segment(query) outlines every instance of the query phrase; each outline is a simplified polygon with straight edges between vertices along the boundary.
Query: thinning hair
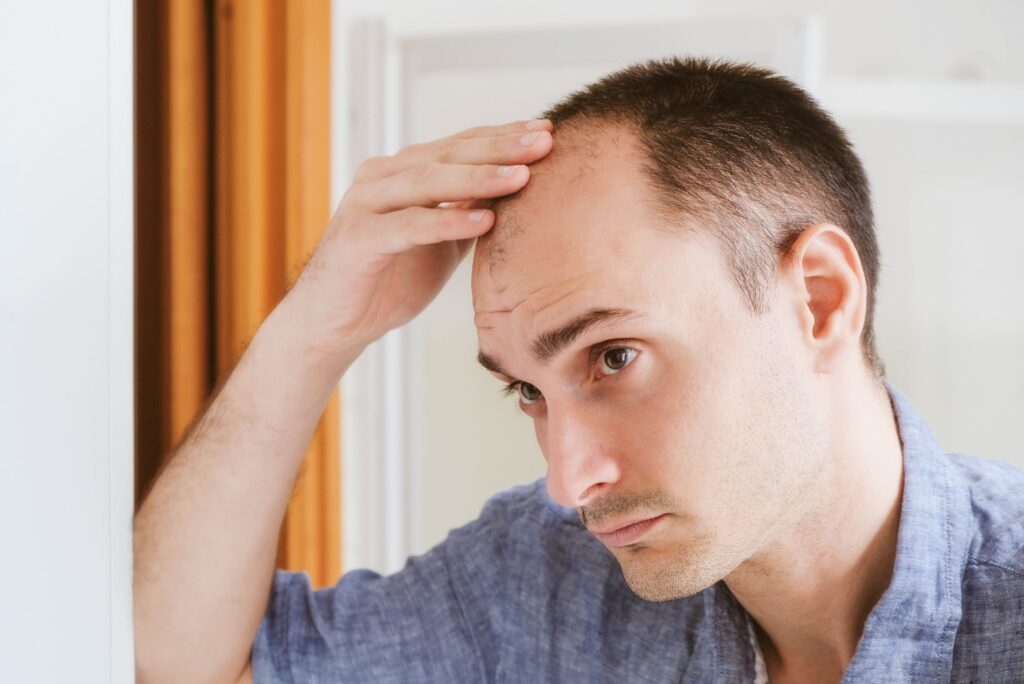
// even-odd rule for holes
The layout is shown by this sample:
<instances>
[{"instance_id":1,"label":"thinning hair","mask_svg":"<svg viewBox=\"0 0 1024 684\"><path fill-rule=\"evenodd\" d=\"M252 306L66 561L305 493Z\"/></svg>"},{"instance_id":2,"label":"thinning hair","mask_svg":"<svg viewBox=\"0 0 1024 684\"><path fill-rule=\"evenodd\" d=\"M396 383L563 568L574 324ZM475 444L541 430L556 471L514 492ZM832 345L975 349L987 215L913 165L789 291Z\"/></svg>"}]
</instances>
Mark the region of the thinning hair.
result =
<instances>
[{"instance_id":1,"label":"thinning hair","mask_svg":"<svg viewBox=\"0 0 1024 684\"><path fill-rule=\"evenodd\" d=\"M554 104L542 114L560 128L600 129L603 123L623 125L637 137L646 157L643 169L660 201L657 209L670 225L692 230L710 230L719 242L729 270L752 314L766 312L766 292L777 276L777 267L804 229L827 221L843 229L857 249L867 284L866 318L860 344L867 368L880 378L886 373L875 346L873 315L880 267L868 178L843 129L799 85L771 71L751 64L709 59L677 57L635 64L608 75Z\"/></svg>"}]
</instances>

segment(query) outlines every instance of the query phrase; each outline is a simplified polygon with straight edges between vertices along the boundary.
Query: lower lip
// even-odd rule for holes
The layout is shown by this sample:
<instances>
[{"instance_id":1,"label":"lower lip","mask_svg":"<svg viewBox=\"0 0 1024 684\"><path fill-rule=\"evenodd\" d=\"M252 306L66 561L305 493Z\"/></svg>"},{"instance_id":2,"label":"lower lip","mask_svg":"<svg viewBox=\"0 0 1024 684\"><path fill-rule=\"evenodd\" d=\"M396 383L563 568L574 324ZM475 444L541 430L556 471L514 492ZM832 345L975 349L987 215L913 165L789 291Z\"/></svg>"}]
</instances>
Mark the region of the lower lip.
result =
<instances>
[{"instance_id":1,"label":"lower lip","mask_svg":"<svg viewBox=\"0 0 1024 684\"><path fill-rule=\"evenodd\" d=\"M607 545L614 547L625 546L637 542L653 528L666 515L663 515L629 525L609 533L596 535Z\"/></svg>"}]
</instances>

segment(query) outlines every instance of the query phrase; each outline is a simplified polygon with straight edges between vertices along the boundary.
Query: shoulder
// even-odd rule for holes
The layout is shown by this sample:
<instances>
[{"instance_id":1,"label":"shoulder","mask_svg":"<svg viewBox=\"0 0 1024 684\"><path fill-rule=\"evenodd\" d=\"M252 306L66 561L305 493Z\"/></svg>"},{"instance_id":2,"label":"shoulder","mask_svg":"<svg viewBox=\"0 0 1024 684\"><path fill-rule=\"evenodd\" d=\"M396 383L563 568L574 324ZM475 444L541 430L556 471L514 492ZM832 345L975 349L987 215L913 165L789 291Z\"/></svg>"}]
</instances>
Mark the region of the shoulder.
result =
<instances>
[{"instance_id":1,"label":"shoulder","mask_svg":"<svg viewBox=\"0 0 1024 684\"><path fill-rule=\"evenodd\" d=\"M996 569L1000 569L1024 581L1024 470L1003 461L958 453L947 454L969 493L971 510L975 529L968 558L968 566Z\"/></svg>"},{"instance_id":2,"label":"shoulder","mask_svg":"<svg viewBox=\"0 0 1024 684\"><path fill-rule=\"evenodd\" d=\"M947 454L959 478L967 488L973 533L962 576L962 612L955 639L952 678L953 682L996 681L1014 681L1024 669L1024 652L1020 648L1020 635L1024 633L1024 611L1012 607L1024 605L1024 471L1003 461L959 453Z\"/></svg>"},{"instance_id":3,"label":"shoulder","mask_svg":"<svg viewBox=\"0 0 1024 684\"><path fill-rule=\"evenodd\" d=\"M962 454L948 454L967 489L974 530L962 577L962 611L954 648L953 681L1009 681L1024 671L1024 652L1020 648L1020 635L1024 633L1024 612L1015 607L1024 606L1024 471L1003 461Z\"/></svg>"}]
</instances>

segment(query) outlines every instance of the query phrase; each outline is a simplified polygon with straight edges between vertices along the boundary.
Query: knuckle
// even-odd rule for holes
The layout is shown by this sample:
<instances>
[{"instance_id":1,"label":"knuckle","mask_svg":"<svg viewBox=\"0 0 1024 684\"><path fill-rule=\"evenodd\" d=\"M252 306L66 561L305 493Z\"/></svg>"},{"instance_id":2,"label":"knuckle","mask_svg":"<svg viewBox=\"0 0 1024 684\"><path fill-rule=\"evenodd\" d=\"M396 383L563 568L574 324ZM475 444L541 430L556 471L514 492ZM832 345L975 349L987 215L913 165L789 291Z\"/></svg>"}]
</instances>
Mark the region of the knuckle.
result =
<instances>
[{"instance_id":1,"label":"knuckle","mask_svg":"<svg viewBox=\"0 0 1024 684\"><path fill-rule=\"evenodd\" d=\"M433 215L429 218L429 222L433 224L439 231L443 232L456 227L461 223L464 212L457 210L439 210L433 212Z\"/></svg>"},{"instance_id":2,"label":"knuckle","mask_svg":"<svg viewBox=\"0 0 1024 684\"><path fill-rule=\"evenodd\" d=\"M385 230L394 230L396 227L407 223L410 218L410 214L409 207L397 208L380 215L380 226Z\"/></svg>"},{"instance_id":3,"label":"knuckle","mask_svg":"<svg viewBox=\"0 0 1024 684\"><path fill-rule=\"evenodd\" d=\"M366 159L360 163L353 175L353 180L359 182L373 177L378 174L383 165L384 158L380 156L374 156Z\"/></svg>"},{"instance_id":4,"label":"knuckle","mask_svg":"<svg viewBox=\"0 0 1024 684\"><path fill-rule=\"evenodd\" d=\"M402 148L398 153L399 156L407 156L414 155L422 151L425 145L422 143L412 143Z\"/></svg>"},{"instance_id":5,"label":"knuckle","mask_svg":"<svg viewBox=\"0 0 1024 684\"><path fill-rule=\"evenodd\" d=\"M396 212L396 216L400 222L404 223L416 220L420 213L420 207L405 207Z\"/></svg>"},{"instance_id":6,"label":"knuckle","mask_svg":"<svg viewBox=\"0 0 1024 684\"><path fill-rule=\"evenodd\" d=\"M324 236L324 241L337 239L340 237L347 239L352 236L358 235L362 226L366 221L367 217L360 216L353 212L346 212L336 216L336 220L331 224L330 229Z\"/></svg>"},{"instance_id":7,"label":"knuckle","mask_svg":"<svg viewBox=\"0 0 1024 684\"><path fill-rule=\"evenodd\" d=\"M362 198L361 185L357 180L347 189L342 198L336 211L336 216L343 216L350 208L359 204Z\"/></svg>"},{"instance_id":8,"label":"knuckle","mask_svg":"<svg viewBox=\"0 0 1024 684\"><path fill-rule=\"evenodd\" d=\"M432 179L437 176L440 170L441 164L435 161L431 161L414 167L414 178L419 182L424 183Z\"/></svg>"},{"instance_id":9,"label":"knuckle","mask_svg":"<svg viewBox=\"0 0 1024 684\"><path fill-rule=\"evenodd\" d=\"M450 163L454 162L457 159L464 148L464 144L463 141L456 139L457 140L452 140L443 145L438 156L439 160L443 162Z\"/></svg>"}]
</instances>

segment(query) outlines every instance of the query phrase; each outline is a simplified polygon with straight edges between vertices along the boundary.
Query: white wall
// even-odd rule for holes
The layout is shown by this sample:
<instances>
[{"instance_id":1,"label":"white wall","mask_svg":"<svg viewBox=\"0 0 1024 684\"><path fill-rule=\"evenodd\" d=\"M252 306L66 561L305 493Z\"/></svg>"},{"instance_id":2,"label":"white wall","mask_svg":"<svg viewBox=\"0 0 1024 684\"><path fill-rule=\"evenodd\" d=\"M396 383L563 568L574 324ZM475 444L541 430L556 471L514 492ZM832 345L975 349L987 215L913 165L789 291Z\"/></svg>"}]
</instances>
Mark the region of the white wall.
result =
<instances>
[{"instance_id":1,"label":"white wall","mask_svg":"<svg viewBox=\"0 0 1024 684\"><path fill-rule=\"evenodd\" d=\"M86 3L64 0L60 2L0 4L0 347L0 524L3 552L0 574L4 597L0 618L0 682L131 682L133 678L131 619L132 419L132 3L128 0Z\"/></svg>"}]
</instances>

